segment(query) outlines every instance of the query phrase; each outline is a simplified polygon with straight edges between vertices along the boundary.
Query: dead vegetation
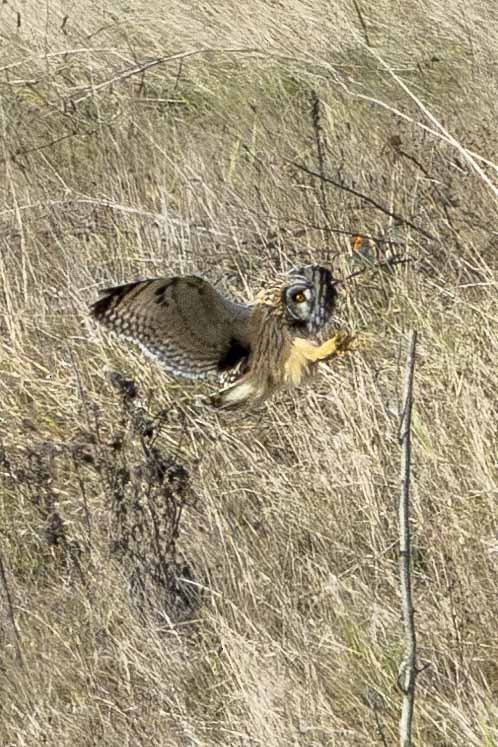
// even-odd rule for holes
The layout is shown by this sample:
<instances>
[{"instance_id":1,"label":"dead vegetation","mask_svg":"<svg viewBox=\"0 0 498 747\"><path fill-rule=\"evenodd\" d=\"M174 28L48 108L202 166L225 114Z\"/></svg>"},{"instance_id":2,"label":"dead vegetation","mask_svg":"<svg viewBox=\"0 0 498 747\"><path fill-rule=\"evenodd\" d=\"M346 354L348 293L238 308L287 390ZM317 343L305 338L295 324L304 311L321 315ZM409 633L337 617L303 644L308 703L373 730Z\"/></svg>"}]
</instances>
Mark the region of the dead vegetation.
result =
<instances>
[{"instance_id":1,"label":"dead vegetation","mask_svg":"<svg viewBox=\"0 0 498 747\"><path fill-rule=\"evenodd\" d=\"M398 570L399 414L406 330L416 328L419 336L412 419L412 531L418 660L427 667L418 679L413 738L419 747L490 746L498 743L497 420L497 166L497 11L493 3L443 6L424 0L401 9L386 3L270 3L246 3L99 4L3 4L0 8L0 332L0 546L1 743L5 745L348 745L397 744L401 696L395 684L403 646ZM221 415L197 404L198 386L175 382L135 350L125 348L92 325L86 309L102 285L164 273L199 272L245 301L274 272L311 260L332 265L337 276L363 271L343 286L337 324L358 335L359 351L324 370L312 384L249 413ZM421 102L461 147L456 147L420 108ZM372 240L351 253L350 240L358 232Z\"/></svg>"}]
</instances>

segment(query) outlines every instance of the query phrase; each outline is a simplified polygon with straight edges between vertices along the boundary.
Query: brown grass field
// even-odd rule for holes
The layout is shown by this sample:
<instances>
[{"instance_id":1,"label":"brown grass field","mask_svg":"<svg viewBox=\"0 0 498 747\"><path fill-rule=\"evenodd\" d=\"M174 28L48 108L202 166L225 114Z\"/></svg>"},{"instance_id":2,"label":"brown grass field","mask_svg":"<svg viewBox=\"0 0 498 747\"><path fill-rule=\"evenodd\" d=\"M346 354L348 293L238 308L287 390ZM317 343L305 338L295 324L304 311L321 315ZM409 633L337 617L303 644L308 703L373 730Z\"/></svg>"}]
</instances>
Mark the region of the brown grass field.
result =
<instances>
[{"instance_id":1,"label":"brown grass field","mask_svg":"<svg viewBox=\"0 0 498 747\"><path fill-rule=\"evenodd\" d=\"M399 414L408 331L418 330L412 430L411 527L419 668L413 735L416 747L496 747L498 743L498 298L496 281L498 241L498 8L495 2L322 0L185 2L7 1L0 6L0 746L257 746L360 747L398 744L401 695L396 683L403 647L398 560ZM335 325L357 335L356 351L325 367L310 383L253 409L225 414L197 404L210 385L177 382L152 361L91 323L87 310L100 288L140 277L191 272L202 274L233 297L248 302L264 282L298 262L330 265L338 278L365 270L343 285ZM351 251L351 237L360 232L376 243L365 259Z\"/></svg>"}]
</instances>

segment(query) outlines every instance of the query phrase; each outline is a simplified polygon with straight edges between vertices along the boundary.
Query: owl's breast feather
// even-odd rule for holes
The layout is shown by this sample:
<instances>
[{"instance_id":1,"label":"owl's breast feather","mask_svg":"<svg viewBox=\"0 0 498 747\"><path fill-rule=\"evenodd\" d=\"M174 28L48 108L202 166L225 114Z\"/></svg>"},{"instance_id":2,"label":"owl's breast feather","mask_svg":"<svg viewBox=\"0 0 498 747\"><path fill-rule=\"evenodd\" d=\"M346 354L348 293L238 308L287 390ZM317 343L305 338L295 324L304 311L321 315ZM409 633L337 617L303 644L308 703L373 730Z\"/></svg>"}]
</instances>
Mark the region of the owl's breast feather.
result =
<instances>
[{"instance_id":1,"label":"owl's breast feather","mask_svg":"<svg viewBox=\"0 0 498 747\"><path fill-rule=\"evenodd\" d=\"M310 365L313 361L317 360L316 353L318 346L313 342L304 338L296 337L292 342L287 359L284 365L284 382L293 386L298 386L306 375L309 373Z\"/></svg>"}]
</instances>

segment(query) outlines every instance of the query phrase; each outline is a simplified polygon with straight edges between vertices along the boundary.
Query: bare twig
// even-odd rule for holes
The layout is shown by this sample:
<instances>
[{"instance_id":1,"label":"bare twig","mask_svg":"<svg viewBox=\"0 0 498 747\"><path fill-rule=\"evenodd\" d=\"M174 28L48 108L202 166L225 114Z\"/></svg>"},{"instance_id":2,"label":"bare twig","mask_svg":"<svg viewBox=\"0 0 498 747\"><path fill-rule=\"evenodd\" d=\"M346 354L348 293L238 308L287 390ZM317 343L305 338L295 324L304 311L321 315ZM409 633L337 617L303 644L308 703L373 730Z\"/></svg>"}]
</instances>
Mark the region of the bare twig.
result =
<instances>
[{"instance_id":1,"label":"bare twig","mask_svg":"<svg viewBox=\"0 0 498 747\"><path fill-rule=\"evenodd\" d=\"M399 265L413 262L411 258L402 258L394 258L368 266L356 271L345 277L335 280L335 284L343 284L368 271L368 270L381 269L388 267L390 268Z\"/></svg>"},{"instance_id":2,"label":"bare twig","mask_svg":"<svg viewBox=\"0 0 498 747\"><path fill-rule=\"evenodd\" d=\"M452 139L417 120L396 108L388 104L383 101L367 95L358 93L350 89L341 82L342 86L347 93L353 97L363 100L385 109L393 114L400 119L408 122L423 130L443 142L453 145ZM498 165L492 161L465 147L465 152L471 156L475 160L485 164L498 173Z\"/></svg>"},{"instance_id":3,"label":"bare twig","mask_svg":"<svg viewBox=\"0 0 498 747\"><path fill-rule=\"evenodd\" d=\"M16 623L13 604L8 584L6 571L2 555L0 552L0 578L3 585L8 617L11 625L14 637L16 653L16 656L20 666L24 668L24 661L21 647L19 631Z\"/></svg>"},{"instance_id":4,"label":"bare twig","mask_svg":"<svg viewBox=\"0 0 498 747\"><path fill-rule=\"evenodd\" d=\"M367 28L361 9L357 0L353 0L353 4L357 13L364 35L366 44L369 48L371 45Z\"/></svg>"},{"instance_id":5,"label":"bare twig","mask_svg":"<svg viewBox=\"0 0 498 747\"><path fill-rule=\"evenodd\" d=\"M315 90L312 94L312 120L315 138L320 175L321 175L320 184L321 208L325 219L328 223L328 215L327 194L324 183L325 167L325 159L323 135L321 124L320 99Z\"/></svg>"},{"instance_id":6,"label":"bare twig","mask_svg":"<svg viewBox=\"0 0 498 747\"><path fill-rule=\"evenodd\" d=\"M405 371L405 378L400 429L401 461L401 486L399 508L400 548L400 584L405 642L405 649L398 676L398 683L403 693L403 700L400 727L400 747L411 747L412 742L411 737L417 671L416 666L416 635L411 584L411 541L409 521L409 500L411 457L411 421L413 380L417 334L414 329L410 334Z\"/></svg>"},{"instance_id":7,"label":"bare twig","mask_svg":"<svg viewBox=\"0 0 498 747\"><path fill-rule=\"evenodd\" d=\"M352 87L358 85L358 81L346 76L333 65L320 59L320 65L332 75L336 83L338 83L349 96L372 103L385 109L396 115L399 118L408 122L422 129L438 139L451 145L457 147L455 139L441 127L437 121L433 118L429 117L438 127L438 129L434 129L417 120L387 103L383 101L368 95L360 93ZM470 160L484 163L498 173L498 165L492 161L473 151L458 144L458 150L465 152L462 154L466 161ZM293 64L301 64L305 67L311 63L309 59L296 57ZM282 56L278 58L283 64L287 61L286 58ZM367 49L373 53L370 46L364 45ZM316 60L311 58L312 63L316 65ZM386 68L386 63L381 62ZM477 173L483 174L482 170ZM416 103L420 104L417 98ZM391 75L394 73L390 70ZM412 93L408 94L412 97Z\"/></svg>"},{"instance_id":8,"label":"bare twig","mask_svg":"<svg viewBox=\"0 0 498 747\"><path fill-rule=\"evenodd\" d=\"M116 83L127 79L138 74L142 74L146 71L152 68L165 63L177 60L183 60L189 57L201 55L211 52L246 54L258 55L258 50L251 48L200 48L172 55L165 56L153 59L122 71L110 78L96 85L88 87L78 96L74 97L68 96L63 100L75 105L103 89L111 87Z\"/></svg>"},{"instance_id":9,"label":"bare twig","mask_svg":"<svg viewBox=\"0 0 498 747\"><path fill-rule=\"evenodd\" d=\"M31 148L21 149L9 154L9 158L15 162L18 157L27 155L31 153L40 151L44 149L50 148L62 142L71 138L78 137L89 136L101 133L101 129L96 128L87 132L81 131L74 131L52 140L48 142L42 143ZM6 161L7 157L2 157L0 160L0 164Z\"/></svg>"},{"instance_id":10,"label":"bare twig","mask_svg":"<svg viewBox=\"0 0 498 747\"><path fill-rule=\"evenodd\" d=\"M370 52L380 63L387 71L406 94L413 100L420 110L427 118L453 147L457 149L463 158L479 176L484 183L490 188L496 197L498 197L498 188L491 180L479 165L471 152L467 149L454 137L450 133L442 124L422 102L383 59L380 55L368 47Z\"/></svg>"},{"instance_id":11,"label":"bare twig","mask_svg":"<svg viewBox=\"0 0 498 747\"><path fill-rule=\"evenodd\" d=\"M372 198L345 184L325 175L308 168L304 165L289 159L283 159L299 170L309 175L320 179L325 183L330 184L351 194L361 199L395 220L410 227L427 238L432 241L436 241L435 237L427 231L404 217L392 211L388 208Z\"/></svg>"}]
</instances>

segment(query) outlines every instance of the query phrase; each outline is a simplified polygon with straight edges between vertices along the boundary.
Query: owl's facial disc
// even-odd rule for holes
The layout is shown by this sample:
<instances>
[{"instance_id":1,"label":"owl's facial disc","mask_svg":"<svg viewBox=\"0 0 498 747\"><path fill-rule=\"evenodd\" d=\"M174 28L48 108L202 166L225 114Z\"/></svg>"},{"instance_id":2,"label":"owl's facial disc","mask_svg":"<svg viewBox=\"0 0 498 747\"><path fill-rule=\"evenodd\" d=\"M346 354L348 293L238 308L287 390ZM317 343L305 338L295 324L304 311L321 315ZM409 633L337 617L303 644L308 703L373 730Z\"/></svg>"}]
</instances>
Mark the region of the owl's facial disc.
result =
<instances>
[{"instance_id":1,"label":"owl's facial disc","mask_svg":"<svg viewBox=\"0 0 498 747\"><path fill-rule=\"evenodd\" d=\"M286 288L285 293L286 308L290 319L298 323L306 323L309 316L312 304L312 289L307 285L301 283L297 283Z\"/></svg>"},{"instance_id":2,"label":"owl's facial disc","mask_svg":"<svg viewBox=\"0 0 498 747\"><path fill-rule=\"evenodd\" d=\"M292 325L305 328L309 334L314 334L327 322L332 312L336 296L336 291L332 276L328 269L313 264L292 269L289 274L289 283L284 291L288 320Z\"/></svg>"}]
</instances>

